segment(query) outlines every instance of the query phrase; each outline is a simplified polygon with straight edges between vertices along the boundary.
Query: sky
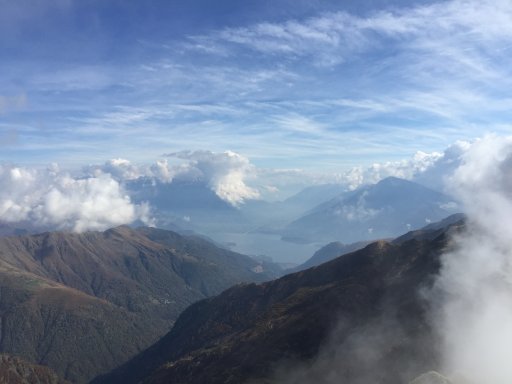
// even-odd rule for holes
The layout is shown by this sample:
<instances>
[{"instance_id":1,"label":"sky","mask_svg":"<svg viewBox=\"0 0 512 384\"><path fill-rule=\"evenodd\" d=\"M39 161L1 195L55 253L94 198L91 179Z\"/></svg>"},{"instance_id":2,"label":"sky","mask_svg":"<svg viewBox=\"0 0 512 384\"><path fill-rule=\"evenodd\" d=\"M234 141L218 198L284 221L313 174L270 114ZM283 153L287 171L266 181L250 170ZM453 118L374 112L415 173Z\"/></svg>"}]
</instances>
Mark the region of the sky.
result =
<instances>
[{"instance_id":1,"label":"sky","mask_svg":"<svg viewBox=\"0 0 512 384\"><path fill-rule=\"evenodd\" d=\"M0 163L43 167L54 162L67 169L122 158L137 164L148 164L166 158L165 154L187 151L232 151L248 158L255 166L265 169L298 169L310 172L338 172L357 166L412 157L417 151L442 151L458 140L470 140L490 133L505 134L511 131L512 107L510 65L512 54L512 3L508 0L399 1L259 0L181 1L61 0L0 0Z\"/></svg>"}]
</instances>

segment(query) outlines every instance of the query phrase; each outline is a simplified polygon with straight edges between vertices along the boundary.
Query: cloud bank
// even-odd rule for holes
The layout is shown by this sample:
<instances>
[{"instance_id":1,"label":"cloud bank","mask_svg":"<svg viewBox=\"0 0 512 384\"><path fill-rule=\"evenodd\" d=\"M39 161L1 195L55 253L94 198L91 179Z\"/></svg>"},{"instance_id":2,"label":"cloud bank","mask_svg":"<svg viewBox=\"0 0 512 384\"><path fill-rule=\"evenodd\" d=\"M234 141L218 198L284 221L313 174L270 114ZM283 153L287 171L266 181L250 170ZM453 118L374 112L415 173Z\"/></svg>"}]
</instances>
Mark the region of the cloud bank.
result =
<instances>
[{"instance_id":1,"label":"cloud bank","mask_svg":"<svg viewBox=\"0 0 512 384\"><path fill-rule=\"evenodd\" d=\"M512 366L509 361L512 351L512 137L489 136L474 143L464 155L462 164L455 172L450 181L453 192L465 205L469 221L465 232L455 237L452 251L444 255L442 271L437 283L432 307L438 308L435 321L443 342L444 372L461 375L476 383L504 384L512 382Z\"/></svg>"},{"instance_id":2,"label":"cloud bank","mask_svg":"<svg viewBox=\"0 0 512 384\"><path fill-rule=\"evenodd\" d=\"M463 156L471 147L471 143L466 141L457 141L442 152L418 152L408 159L372 164L368 166L358 166L339 173L325 173L309 171L302 169L258 168L245 156L231 151L215 152L205 150L189 151L191 150L165 154L165 158L158 160L150 165L135 165L126 159L118 158L112 159L101 165L92 165L83 169L86 174L93 177L105 173L121 183L141 178L145 178L164 183L185 181L203 183L216 193L218 197L234 206L239 206L247 200L265 198L276 199L276 197L284 198L308 186L324 184L339 184L349 190L354 190L361 186L376 183L385 178L391 176L414 181L436 190L447 192L445 186L446 180L460 164Z\"/></svg>"},{"instance_id":3,"label":"cloud bank","mask_svg":"<svg viewBox=\"0 0 512 384\"><path fill-rule=\"evenodd\" d=\"M248 199L256 199L260 196L257 190L248 186L245 182L246 178L250 176L254 168L246 157L231 151L226 151L222 153L215 153L208 151L185 151L181 152L168 154L167 156L190 161L186 165L181 168L177 174L180 179L186 179L193 178L205 182L219 197L235 206L239 205Z\"/></svg>"},{"instance_id":4,"label":"cloud bank","mask_svg":"<svg viewBox=\"0 0 512 384\"><path fill-rule=\"evenodd\" d=\"M299 169L272 169L258 168L246 157L235 152L185 151L165 154L163 158L148 165L139 165L122 158L114 158L100 165L90 165L83 168L80 176L73 176L53 166L44 170L10 165L0 165L0 212L1 220L9 223L28 221L40 226L79 231L90 229L102 229L139 220L150 224L149 203L135 205L123 187L131 181L146 180L156 189L160 183L199 183L212 190L219 198L238 208L248 200L272 197L284 198L308 186L316 184L335 183L351 191L363 185L375 183L389 176L394 176L415 181L437 190L443 190L447 178L452 174L475 144L467 142L457 142L442 152L425 153L419 151L412 158L393 162L375 163L366 167L355 167L345 172L334 174L322 174Z\"/></svg>"},{"instance_id":5,"label":"cloud bank","mask_svg":"<svg viewBox=\"0 0 512 384\"><path fill-rule=\"evenodd\" d=\"M80 232L87 230L101 230L117 225L130 223L136 220L149 224L151 220L149 216L149 208L146 204L136 205L132 204L129 197L124 192L120 184L108 174L99 174L94 177L74 178L70 174L60 171L56 165L43 170L5 165L0 165L0 216L1 220L8 223L27 222L36 227L65 230Z\"/></svg>"},{"instance_id":6,"label":"cloud bank","mask_svg":"<svg viewBox=\"0 0 512 384\"><path fill-rule=\"evenodd\" d=\"M512 382L512 366L509 361L512 351L512 137L503 137L490 135L471 143L459 142L429 160L426 168L410 166L425 161L425 156L413 159L412 164L402 163L409 177L418 177L428 172L429 178L435 176L437 182L441 175L453 196L463 203L468 217L465 230L453 235L447 251L441 256L442 266L433 288L426 294L431 310L428 319L440 340L424 339L426 351L440 341L440 360L442 365L431 367L439 370L453 379L453 383L475 383L506 384ZM382 374L391 367L382 364L382 356L407 341L409 336L396 320L394 312L388 313L383 312L380 318L343 338L343 320L340 321L314 359L304 364L293 362L278 367L272 382L279 383L337 383L346 379L347 373L356 375L348 382L365 383L382 382ZM409 363L401 366L404 382L419 373ZM437 373L423 376L421 382L449 382ZM395 171L396 166L389 166Z\"/></svg>"},{"instance_id":7,"label":"cloud bank","mask_svg":"<svg viewBox=\"0 0 512 384\"><path fill-rule=\"evenodd\" d=\"M216 193L218 197L234 206L238 206L248 199L257 199L261 196L258 190L247 185L246 180L254 176L255 168L250 162L248 158L231 151L217 153L204 150L199 151L184 151L165 154L166 158L157 161L149 166L136 166L128 160L120 158L109 160L102 165L85 167L85 172L90 175L96 175L106 173L121 182L137 179L143 177L164 183L181 182L195 182L202 183ZM170 164L167 159L182 161L177 164Z\"/></svg>"}]
</instances>

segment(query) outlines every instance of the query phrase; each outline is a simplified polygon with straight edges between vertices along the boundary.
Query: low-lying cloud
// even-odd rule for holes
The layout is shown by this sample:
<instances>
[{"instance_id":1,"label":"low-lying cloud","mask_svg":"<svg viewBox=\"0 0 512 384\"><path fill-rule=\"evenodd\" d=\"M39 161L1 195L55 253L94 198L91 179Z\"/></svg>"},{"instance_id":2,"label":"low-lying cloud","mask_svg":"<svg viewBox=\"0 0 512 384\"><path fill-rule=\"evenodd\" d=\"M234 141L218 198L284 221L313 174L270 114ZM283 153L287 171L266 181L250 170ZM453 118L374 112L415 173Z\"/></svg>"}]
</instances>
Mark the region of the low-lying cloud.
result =
<instances>
[{"instance_id":1,"label":"low-lying cloud","mask_svg":"<svg viewBox=\"0 0 512 384\"><path fill-rule=\"evenodd\" d=\"M178 152L165 154L163 158L149 165L136 165L123 158L111 159L101 165L91 165L83 169L86 174L94 177L105 172L121 183L141 178L145 178L162 183L168 183L185 181L202 183L220 198L234 206L239 206L248 200L262 198L283 199L308 186L324 184L338 184L347 190L354 190L361 186L376 183L387 177L392 176L417 182L438 191L449 192L445 190L446 179L460 165L462 157L471 147L471 142L460 141L453 144L442 152L418 152L408 159L378 163L353 168L343 172L330 174L299 169L265 169L254 166L247 157L231 151L215 152L204 150Z\"/></svg>"},{"instance_id":2,"label":"low-lying cloud","mask_svg":"<svg viewBox=\"0 0 512 384\"><path fill-rule=\"evenodd\" d=\"M259 198L259 192L255 189L248 186L245 182L246 178L250 175L254 168L246 157L231 151L226 151L222 153L215 153L208 151L185 151L176 153L168 154L167 156L190 161L187 165L183 166L177 174L178 178L194 178L203 181L222 199L236 206L242 203L247 199L255 199Z\"/></svg>"},{"instance_id":3,"label":"low-lying cloud","mask_svg":"<svg viewBox=\"0 0 512 384\"><path fill-rule=\"evenodd\" d=\"M435 373L425 375L417 382L507 384L512 382L512 366L509 361L512 351L512 137L488 136L470 143L457 143L438 156L422 171L443 176L448 190L464 204L467 221L463 230L453 234L446 251L441 257L441 269L431 289L425 292L425 287L418 287L429 304L430 311L424 320L431 325L420 340L424 344L425 356L419 355L417 361L398 362L400 382L408 382L421 373L418 369L436 369L450 377L453 382ZM412 341L401 323L383 313L382 317L353 331L346 340L339 338L343 324L341 320L313 360L304 362L280 365L270 382L275 383L368 383L387 382L382 376L390 367L383 365L381 358L398 346L403 347ZM420 329L427 324L416 324Z\"/></svg>"},{"instance_id":4,"label":"low-lying cloud","mask_svg":"<svg viewBox=\"0 0 512 384\"><path fill-rule=\"evenodd\" d=\"M471 148L471 142L459 141L451 145L442 152L418 152L411 158L398 161L379 163L375 163L368 167L356 167L340 175L339 181L347 185L348 189L353 190L364 184L374 184L387 177L391 176L414 181L436 190L445 191L446 178L450 176L461 163L462 156Z\"/></svg>"},{"instance_id":5,"label":"low-lying cloud","mask_svg":"<svg viewBox=\"0 0 512 384\"><path fill-rule=\"evenodd\" d=\"M442 271L436 285L433 307L438 309L435 314L435 323L440 332L443 348L444 372L461 375L476 383L506 384L512 382L512 367L510 360L512 349L512 138L490 136L474 143L464 155L461 166L456 170L450 182L454 194L464 203L468 217L467 230L454 238L453 251L444 255Z\"/></svg>"},{"instance_id":6,"label":"low-lying cloud","mask_svg":"<svg viewBox=\"0 0 512 384\"><path fill-rule=\"evenodd\" d=\"M247 200L258 199L269 195L285 197L311 184L335 183L348 190L353 190L360 186L377 182L390 175L415 181L438 190L444 190L445 179L460 165L465 154L475 145L467 142L457 142L442 152L425 153L421 152L406 160L374 164L368 167L357 167L339 174L317 174L298 169L288 170L256 168L247 157L231 151L217 153L209 151L185 151L166 154L152 164L140 165L123 158L111 159L102 164L85 166L79 176L73 176L54 167L43 170L9 165L0 165L0 181L2 188L0 195L0 219L5 222L16 222L27 221L39 226L80 231L88 229L100 229L137 220L150 224L149 203L134 204L127 193L138 193L132 189L124 189L126 183L142 179L147 180L143 185L157 188L163 183L196 182L211 190L221 199L236 207L244 204Z\"/></svg>"},{"instance_id":7,"label":"low-lying cloud","mask_svg":"<svg viewBox=\"0 0 512 384\"><path fill-rule=\"evenodd\" d=\"M249 159L237 153L230 151L219 153L204 150L200 151L187 151L165 154L166 158L157 161L149 166L136 166L128 160L119 158L110 160L99 166L90 166L86 168L86 172L91 175L107 173L120 182L137 179L143 177L164 183L178 182L183 181L203 183L206 187L211 189L218 197L234 206L238 206L248 199L257 199L261 196L258 190L247 185L245 180L254 176L255 170ZM182 161L177 164L170 164L168 159Z\"/></svg>"},{"instance_id":8,"label":"low-lying cloud","mask_svg":"<svg viewBox=\"0 0 512 384\"><path fill-rule=\"evenodd\" d=\"M1 221L9 223L27 222L36 227L52 229L70 230L80 232L87 230L102 230L116 225L127 224L137 220L149 224L151 221L147 204L136 205L131 202L130 198L124 191L119 182L113 179L111 175L102 173L92 177L76 178L65 172L60 171L56 165L45 169L35 169L5 165L0 165L0 214Z\"/></svg>"}]
</instances>

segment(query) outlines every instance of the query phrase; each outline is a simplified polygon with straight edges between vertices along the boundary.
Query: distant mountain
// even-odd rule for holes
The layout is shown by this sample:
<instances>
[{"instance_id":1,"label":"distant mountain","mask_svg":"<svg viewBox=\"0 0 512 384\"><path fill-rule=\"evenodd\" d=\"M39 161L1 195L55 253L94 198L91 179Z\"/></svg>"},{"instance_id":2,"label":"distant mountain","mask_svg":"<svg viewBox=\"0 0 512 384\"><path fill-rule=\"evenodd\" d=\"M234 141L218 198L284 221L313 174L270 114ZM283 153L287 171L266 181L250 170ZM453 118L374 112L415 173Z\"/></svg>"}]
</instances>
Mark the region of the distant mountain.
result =
<instances>
[{"instance_id":1,"label":"distant mountain","mask_svg":"<svg viewBox=\"0 0 512 384\"><path fill-rule=\"evenodd\" d=\"M47 367L33 364L16 357L7 355L0 355L0 383L5 384L68 384L68 382L59 378L54 372Z\"/></svg>"},{"instance_id":2,"label":"distant mountain","mask_svg":"<svg viewBox=\"0 0 512 384\"><path fill-rule=\"evenodd\" d=\"M22 222L14 224L8 223L0 220L0 237L7 236L25 235L27 234L34 233L35 230L31 224L26 222Z\"/></svg>"},{"instance_id":3,"label":"distant mountain","mask_svg":"<svg viewBox=\"0 0 512 384\"><path fill-rule=\"evenodd\" d=\"M184 229L189 229L209 235L215 232L237 229L246 222L238 209L218 196L211 188L202 181L184 180L174 180L171 184L152 179L142 178L128 182L126 186L134 203L149 202L159 227L174 230L175 224Z\"/></svg>"},{"instance_id":4,"label":"distant mountain","mask_svg":"<svg viewBox=\"0 0 512 384\"><path fill-rule=\"evenodd\" d=\"M458 211L457 204L448 196L413 182L393 177L389 177L374 185L363 187L351 193L341 195L312 209L308 214L289 224L283 231L283 238L293 241L340 241L346 243L351 243L364 240L395 237L413 228L420 228L430 222L438 221Z\"/></svg>"},{"instance_id":5,"label":"distant mountain","mask_svg":"<svg viewBox=\"0 0 512 384\"><path fill-rule=\"evenodd\" d=\"M411 239L396 243L380 241L316 267L286 276L268 283L239 285L229 289L218 296L193 304L182 313L171 331L156 344L109 374L94 380L93 384L138 383L152 384L171 383L175 384L294 383L327 382L326 375L337 382L352 384L374 383L387 384L405 383L438 366L436 346L426 313L427 307L420 291L431 284L440 267L440 256L448 244L445 231L459 228L464 223L456 222L433 238Z\"/></svg>"},{"instance_id":6,"label":"distant mountain","mask_svg":"<svg viewBox=\"0 0 512 384\"><path fill-rule=\"evenodd\" d=\"M301 209L310 209L343 193L344 193L344 187L340 184L321 184L308 187L300 191L299 192L283 201L284 204L291 206L303 207Z\"/></svg>"},{"instance_id":7,"label":"distant mountain","mask_svg":"<svg viewBox=\"0 0 512 384\"><path fill-rule=\"evenodd\" d=\"M213 236L217 232L240 232L253 231L259 227L270 228L278 228L293 219L303 214L318 204L342 193L342 185L328 184L309 187L283 201L271 202L260 200L247 200L236 207L222 199L207 185L203 181L174 179L170 184L151 179L141 178L128 182L126 186L134 203L148 202L152 208L159 227L163 227L173 230L178 226L184 229L190 229Z\"/></svg>"},{"instance_id":8,"label":"distant mountain","mask_svg":"<svg viewBox=\"0 0 512 384\"><path fill-rule=\"evenodd\" d=\"M65 378L75 382L84 382L96 375L111 369L154 341L167 331L182 310L195 301L218 293L234 284L246 281L265 281L280 274L279 268L271 263L260 261L218 247L199 237L182 235L169 231L151 228L134 229L123 226L103 232L90 232L79 234L57 232L26 236L0 238L0 309L2 332L0 352L17 354L30 361L48 365Z\"/></svg>"},{"instance_id":9,"label":"distant mountain","mask_svg":"<svg viewBox=\"0 0 512 384\"><path fill-rule=\"evenodd\" d=\"M331 242L317 251L312 257L302 264L286 271L287 273L295 272L307 269L311 267L319 265L343 255L363 248L372 242L371 240L349 244L345 244L340 242ZM429 224L418 230L410 231L392 241L394 244L399 244L412 239L433 239L443 232L451 225L456 224L464 220L466 216L464 214L458 213L449 216L441 221Z\"/></svg>"},{"instance_id":10,"label":"distant mountain","mask_svg":"<svg viewBox=\"0 0 512 384\"><path fill-rule=\"evenodd\" d=\"M305 188L294 195L282 201L269 202L261 200L249 200L239 207L247 222L251 223L262 232L275 231L294 219L303 215L314 207L321 203L329 200L343 193L343 187L338 184L322 184Z\"/></svg>"}]
</instances>

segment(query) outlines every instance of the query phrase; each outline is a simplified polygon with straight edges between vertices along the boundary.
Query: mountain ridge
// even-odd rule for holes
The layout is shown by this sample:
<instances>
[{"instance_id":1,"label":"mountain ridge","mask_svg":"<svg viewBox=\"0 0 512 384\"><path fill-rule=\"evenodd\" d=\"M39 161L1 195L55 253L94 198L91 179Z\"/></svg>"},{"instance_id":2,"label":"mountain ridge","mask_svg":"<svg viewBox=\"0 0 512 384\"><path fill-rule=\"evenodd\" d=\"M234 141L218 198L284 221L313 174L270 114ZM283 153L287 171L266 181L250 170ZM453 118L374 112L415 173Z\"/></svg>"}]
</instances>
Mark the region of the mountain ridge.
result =
<instances>
[{"instance_id":1,"label":"mountain ridge","mask_svg":"<svg viewBox=\"0 0 512 384\"><path fill-rule=\"evenodd\" d=\"M394 177L389 177L373 185L365 186L346 194L341 195L312 209L309 213L290 223L282 232L283 238L292 241L298 240L321 241L325 242L336 241L347 243L384 238L393 238L413 228L419 228L430 222L438 221L456 212L457 206L450 197L414 182Z\"/></svg>"},{"instance_id":2,"label":"mountain ridge","mask_svg":"<svg viewBox=\"0 0 512 384\"><path fill-rule=\"evenodd\" d=\"M418 290L429 286L440 267L440 256L448 245L447 228L431 237L411 238L402 242L377 241L361 249L312 268L285 276L267 283L235 286L214 297L197 302L183 312L171 331L151 347L109 374L94 380L94 384L141 382L155 384L171 382L175 384L216 383L288 383L277 375L280 366L286 366L286 361L297 361L305 367L304 376L313 375L314 363L336 327L336 338L347 344L358 333L377 322L381 324L383 333L395 332L395 328L385 324L397 324L402 336L389 339L389 347L378 351L375 363L387 367L378 382L384 384L409 381L437 366L435 343L430 342L434 336L426 317L427 306ZM366 383L373 380L359 381L359 375L365 375L348 351L345 362L341 361L337 369L340 377L350 383ZM382 313L387 313L389 317L383 322Z\"/></svg>"},{"instance_id":3,"label":"mountain ridge","mask_svg":"<svg viewBox=\"0 0 512 384\"><path fill-rule=\"evenodd\" d=\"M216 246L198 237L180 235L174 232L149 228L133 229L125 225L102 232L87 232L82 234L55 232L0 238L0 316L2 320L2 337L0 341L0 352L14 353L30 361L49 365L61 376L75 382L84 382L96 375L110 370L155 341L169 329L181 311L191 303L217 293L240 281L264 281L278 274L278 268L272 264L253 260L249 257Z\"/></svg>"}]
</instances>

